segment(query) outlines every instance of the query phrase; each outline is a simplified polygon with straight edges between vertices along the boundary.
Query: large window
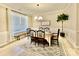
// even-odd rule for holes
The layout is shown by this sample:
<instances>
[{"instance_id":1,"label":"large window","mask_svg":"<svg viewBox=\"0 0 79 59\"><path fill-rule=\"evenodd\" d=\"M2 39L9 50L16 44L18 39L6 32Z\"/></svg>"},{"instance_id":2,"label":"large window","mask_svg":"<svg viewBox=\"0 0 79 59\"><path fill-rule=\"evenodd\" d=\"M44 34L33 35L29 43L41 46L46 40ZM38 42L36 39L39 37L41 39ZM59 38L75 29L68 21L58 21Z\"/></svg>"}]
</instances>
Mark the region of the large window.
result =
<instances>
[{"instance_id":1,"label":"large window","mask_svg":"<svg viewBox=\"0 0 79 59\"><path fill-rule=\"evenodd\" d=\"M14 34L21 32L25 32L28 26L28 16L23 15L15 12L11 12L11 29L12 35L16 35Z\"/></svg>"}]
</instances>

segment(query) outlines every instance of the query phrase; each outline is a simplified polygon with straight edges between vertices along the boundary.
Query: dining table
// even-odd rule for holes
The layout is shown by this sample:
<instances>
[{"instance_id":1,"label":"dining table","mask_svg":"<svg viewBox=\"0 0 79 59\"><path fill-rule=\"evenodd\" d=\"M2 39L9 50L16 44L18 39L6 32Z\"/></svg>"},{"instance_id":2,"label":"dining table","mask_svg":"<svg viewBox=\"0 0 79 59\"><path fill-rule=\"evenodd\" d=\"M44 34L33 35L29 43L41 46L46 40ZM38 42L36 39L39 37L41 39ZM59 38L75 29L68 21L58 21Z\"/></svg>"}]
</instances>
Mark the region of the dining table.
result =
<instances>
[{"instance_id":1,"label":"dining table","mask_svg":"<svg viewBox=\"0 0 79 59\"><path fill-rule=\"evenodd\" d=\"M50 31L45 31L45 38L48 42L49 44L50 47L51 45L51 40L52 32ZM38 31L40 29L34 28L32 28L33 30Z\"/></svg>"}]
</instances>

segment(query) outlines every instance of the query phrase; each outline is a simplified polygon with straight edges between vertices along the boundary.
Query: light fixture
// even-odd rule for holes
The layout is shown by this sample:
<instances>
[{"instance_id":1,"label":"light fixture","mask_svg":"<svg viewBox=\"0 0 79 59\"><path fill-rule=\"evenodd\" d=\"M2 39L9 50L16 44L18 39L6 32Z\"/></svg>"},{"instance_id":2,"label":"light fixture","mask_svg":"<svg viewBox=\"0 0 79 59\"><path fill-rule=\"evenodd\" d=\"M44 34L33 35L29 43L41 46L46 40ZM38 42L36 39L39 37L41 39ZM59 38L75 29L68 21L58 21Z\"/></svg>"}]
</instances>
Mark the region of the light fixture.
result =
<instances>
[{"instance_id":1,"label":"light fixture","mask_svg":"<svg viewBox=\"0 0 79 59\"><path fill-rule=\"evenodd\" d=\"M33 18L37 21L42 21L43 19L43 17L41 16L36 16Z\"/></svg>"},{"instance_id":2,"label":"light fixture","mask_svg":"<svg viewBox=\"0 0 79 59\"><path fill-rule=\"evenodd\" d=\"M37 17L36 15L34 18L35 20L39 18Z\"/></svg>"},{"instance_id":3,"label":"light fixture","mask_svg":"<svg viewBox=\"0 0 79 59\"><path fill-rule=\"evenodd\" d=\"M40 16L39 15L38 20L43 20L43 18L44 17Z\"/></svg>"}]
</instances>

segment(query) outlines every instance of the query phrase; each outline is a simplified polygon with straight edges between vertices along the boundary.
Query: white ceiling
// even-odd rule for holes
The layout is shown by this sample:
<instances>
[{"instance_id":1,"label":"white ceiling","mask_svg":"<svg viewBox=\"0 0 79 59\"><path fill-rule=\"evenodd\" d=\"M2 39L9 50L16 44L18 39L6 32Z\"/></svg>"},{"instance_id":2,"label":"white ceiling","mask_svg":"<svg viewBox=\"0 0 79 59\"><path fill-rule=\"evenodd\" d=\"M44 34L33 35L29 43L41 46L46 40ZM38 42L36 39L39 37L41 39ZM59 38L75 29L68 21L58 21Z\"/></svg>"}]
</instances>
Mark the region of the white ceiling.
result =
<instances>
[{"instance_id":1,"label":"white ceiling","mask_svg":"<svg viewBox=\"0 0 79 59\"><path fill-rule=\"evenodd\" d=\"M40 14L52 11L60 10L65 8L68 7L69 4L67 3L39 3L39 6L37 6L37 3L7 3L3 4L11 8L21 11L23 13L31 15L36 14Z\"/></svg>"}]
</instances>

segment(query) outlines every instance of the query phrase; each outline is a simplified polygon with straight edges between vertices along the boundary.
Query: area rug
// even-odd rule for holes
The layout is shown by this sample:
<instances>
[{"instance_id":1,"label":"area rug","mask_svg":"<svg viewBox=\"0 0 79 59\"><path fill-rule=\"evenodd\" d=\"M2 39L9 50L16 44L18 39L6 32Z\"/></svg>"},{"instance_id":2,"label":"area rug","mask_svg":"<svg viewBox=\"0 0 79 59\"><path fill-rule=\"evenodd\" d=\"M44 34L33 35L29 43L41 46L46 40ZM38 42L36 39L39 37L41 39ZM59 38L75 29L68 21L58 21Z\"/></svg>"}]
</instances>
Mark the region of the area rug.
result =
<instances>
[{"instance_id":1,"label":"area rug","mask_svg":"<svg viewBox=\"0 0 79 59\"><path fill-rule=\"evenodd\" d=\"M51 46L47 46L44 48L41 46L36 46L32 44L33 45L27 46L27 44L24 44L19 47L25 50L23 51L18 55L21 56L65 56L65 53L62 47L62 45L59 46L55 45Z\"/></svg>"}]
</instances>

